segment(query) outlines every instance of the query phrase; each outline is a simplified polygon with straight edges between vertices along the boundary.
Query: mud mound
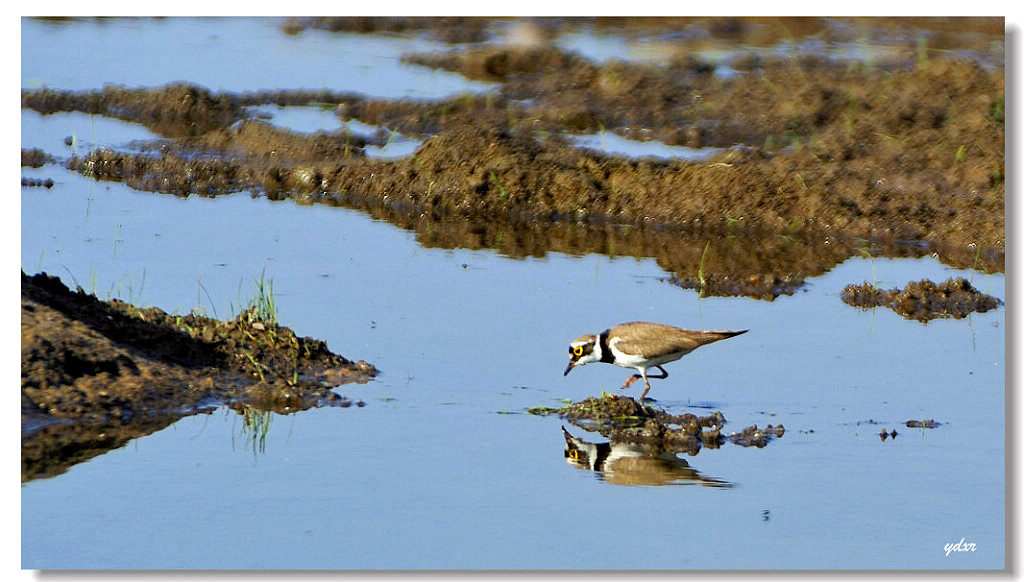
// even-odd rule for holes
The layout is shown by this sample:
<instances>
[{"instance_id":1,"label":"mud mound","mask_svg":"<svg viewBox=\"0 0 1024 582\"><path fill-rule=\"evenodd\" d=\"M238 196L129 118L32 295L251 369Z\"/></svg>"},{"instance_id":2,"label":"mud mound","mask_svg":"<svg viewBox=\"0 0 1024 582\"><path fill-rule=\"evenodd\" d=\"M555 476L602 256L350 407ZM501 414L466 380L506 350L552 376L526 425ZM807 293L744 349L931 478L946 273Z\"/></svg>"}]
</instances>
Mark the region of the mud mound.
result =
<instances>
[{"instance_id":1,"label":"mud mound","mask_svg":"<svg viewBox=\"0 0 1024 582\"><path fill-rule=\"evenodd\" d=\"M847 285L843 290L841 296L844 302L853 306L867 308L880 306L890 308L908 319L914 319L924 322L938 318L963 318L973 312L984 312L998 307L1001 301L974 288L969 281L963 278L951 278L940 285L928 280L908 283L905 289L894 288L887 290L880 289L868 282L858 285Z\"/></svg>"},{"instance_id":2,"label":"mud mound","mask_svg":"<svg viewBox=\"0 0 1024 582\"><path fill-rule=\"evenodd\" d=\"M97 422L115 418L126 421L139 416L189 410L211 402L234 400L257 400L275 409L300 409L321 401L333 401L330 388L344 382L368 380L376 372L370 364L351 361L330 352L322 341L296 336L290 329L256 319L252 310L246 310L232 321L221 321L196 315L172 316L156 308L141 308L116 300L104 302L79 290L73 293L56 278L41 274L29 277L22 273L22 423L27 429L60 419Z\"/></svg>"},{"instance_id":3,"label":"mud mound","mask_svg":"<svg viewBox=\"0 0 1024 582\"><path fill-rule=\"evenodd\" d=\"M241 116L236 101L227 95L216 95L201 87L183 83L167 85L159 91L144 89L132 89L111 85L100 91L65 92L46 89L23 93L23 107L29 107L43 114L65 111L80 111L140 123L157 133L173 138L196 136L221 127L226 127Z\"/></svg>"}]
</instances>

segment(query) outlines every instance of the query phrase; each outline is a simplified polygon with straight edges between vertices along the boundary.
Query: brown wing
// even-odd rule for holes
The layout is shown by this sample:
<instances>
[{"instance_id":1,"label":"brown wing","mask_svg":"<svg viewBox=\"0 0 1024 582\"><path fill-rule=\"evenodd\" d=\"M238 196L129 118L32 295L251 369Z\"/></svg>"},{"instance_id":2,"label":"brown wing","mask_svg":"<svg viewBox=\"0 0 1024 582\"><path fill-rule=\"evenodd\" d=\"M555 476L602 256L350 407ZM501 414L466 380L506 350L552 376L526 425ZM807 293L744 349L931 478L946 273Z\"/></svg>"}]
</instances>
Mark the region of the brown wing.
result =
<instances>
[{"instance_id":1,"label":"brown wing","mask_svg":"<svg viewBox=\"0 0 1024 582\"><path fill-rule=\"evenodd\" d=\"M651 358L668 353L687 353L706 344L738 335L747 331L710 330L706 331L696 330L689 330L661 324L641 322L632 322L617 326L611 330L613 334L619 334L622 338L617 344L618 349L631 353L640 353L645 357Z\"/></svg>"}]
</instances>

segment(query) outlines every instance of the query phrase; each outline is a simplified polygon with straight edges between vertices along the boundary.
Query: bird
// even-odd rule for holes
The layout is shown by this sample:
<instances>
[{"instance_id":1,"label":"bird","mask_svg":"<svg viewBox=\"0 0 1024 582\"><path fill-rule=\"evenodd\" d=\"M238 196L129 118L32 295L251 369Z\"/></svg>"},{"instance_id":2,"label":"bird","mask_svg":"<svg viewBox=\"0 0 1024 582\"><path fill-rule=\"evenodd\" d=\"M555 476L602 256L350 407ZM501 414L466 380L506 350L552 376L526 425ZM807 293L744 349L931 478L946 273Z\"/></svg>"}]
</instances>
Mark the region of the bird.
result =
<instances>
[{"instance_id":1,"label":"bird","mask_svg":"<svg viewBox=\"0 0 1024 582\"><path fill-rule=\"evenodd\" d=\"M658 379L668 378L668 374L662 365L679 359L701 346L745 333L750 330L692 330L656 323L635 321L614 326L598 334L585 334L570 342L569 350L570 360L563 376L567 376L575 367L594 362L610 363L625 368L633 368L639 371L625 382L621 389L627 388L638 379L644 379L645 388L638 402L642 405L644 399L650 390L649 378ZM648 375L647 370L652 367L659 369L662 375Z\"/></svg>"}]
</instances>

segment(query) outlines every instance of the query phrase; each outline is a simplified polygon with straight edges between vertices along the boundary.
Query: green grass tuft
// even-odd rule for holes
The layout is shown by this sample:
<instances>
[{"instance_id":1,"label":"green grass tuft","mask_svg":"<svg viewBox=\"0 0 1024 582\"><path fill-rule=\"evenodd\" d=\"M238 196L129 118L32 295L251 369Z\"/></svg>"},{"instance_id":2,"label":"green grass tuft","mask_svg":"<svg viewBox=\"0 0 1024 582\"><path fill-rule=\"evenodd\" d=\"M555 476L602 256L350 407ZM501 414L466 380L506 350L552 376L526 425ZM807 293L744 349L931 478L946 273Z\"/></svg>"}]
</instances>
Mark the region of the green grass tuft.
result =
<instances>
[{"instance_id":1,"label":"green grass tuft","mask_svg":"<svg viewBox=\"0 0 1024 582\"><path fill-rule=\"evenodd\" d=\"M257 294L251 301L248 307L252 311L254 318L258 321L276 326L278 323L278 317L272 279L265 277L265 269L261 273L259 279L253 280L256 286Z\"/></svg>"}]
</instances>

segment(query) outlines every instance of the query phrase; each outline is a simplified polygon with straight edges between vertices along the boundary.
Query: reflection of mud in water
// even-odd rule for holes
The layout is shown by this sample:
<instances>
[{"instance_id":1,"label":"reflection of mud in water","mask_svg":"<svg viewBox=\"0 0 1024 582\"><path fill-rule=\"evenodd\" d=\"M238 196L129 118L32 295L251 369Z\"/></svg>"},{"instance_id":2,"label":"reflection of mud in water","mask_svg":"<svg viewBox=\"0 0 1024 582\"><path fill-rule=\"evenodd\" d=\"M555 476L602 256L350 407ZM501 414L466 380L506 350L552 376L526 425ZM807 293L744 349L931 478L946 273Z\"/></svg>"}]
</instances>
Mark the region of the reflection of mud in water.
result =
<instances>
[{"instance_id":1,"label":"reflection of mud in water","mask_svg":"<svg viewBox=\"0 0 1024 582\"><path fill-rule=\"evenodd\" d=\"M163 429L172 424L185 414L145 415L130 423L124 423L119 420L83 424L63 421L56 421L23 433L21 443L21 478L23 482L60 475L75 465L123 446L129 441Z\"/></svg>"},{"instance_id":2,"label":"reflection of mud in water","mask_svg":"<svg viewBox=\"0 0 1024 582\"><path fill-rule=\"evenodd\" d=\"M573 436L562 426L565 443L565 457L569 464L581 469L587 469L597 472L601 479L609 483L619 485L671 485L694 484L715 487L731 487L731 483L703 476L684 459L679 458L676 452L665 450L657 450L632 443L615 442L603 443L589 443Z\"/></svg>"},{"instance_id":3,"label":"reflection of mud in water","mask_svg":"<svg viewBox=\"0 0 1024 582\"><path fill-rule=\"evenodd\" d=\"M661 268L672 275L663 280L680 288L697 290L703 296L742 296L770 300L782 295L791 295L802 287L806 279L821 276L863 248L864 241L832 236L821 238L805 233L785 236L732 226L725 227L721 232L715 229L696 230L662 225L653 226L590 222L527 220L498 220L486 221L412 213L398 205L375 204L343 198L338 204L359 209L376 218L414 232L418 243L429 248L494 249L511 258L542 257L551 252L580 256L591 254L654 259ZM875 244L871 251L878 256L917 258L931 253L930 247L896 241Z\"/></svg>"}]
</instances>

